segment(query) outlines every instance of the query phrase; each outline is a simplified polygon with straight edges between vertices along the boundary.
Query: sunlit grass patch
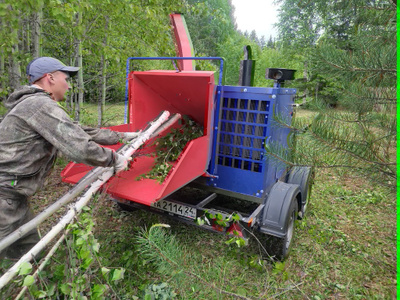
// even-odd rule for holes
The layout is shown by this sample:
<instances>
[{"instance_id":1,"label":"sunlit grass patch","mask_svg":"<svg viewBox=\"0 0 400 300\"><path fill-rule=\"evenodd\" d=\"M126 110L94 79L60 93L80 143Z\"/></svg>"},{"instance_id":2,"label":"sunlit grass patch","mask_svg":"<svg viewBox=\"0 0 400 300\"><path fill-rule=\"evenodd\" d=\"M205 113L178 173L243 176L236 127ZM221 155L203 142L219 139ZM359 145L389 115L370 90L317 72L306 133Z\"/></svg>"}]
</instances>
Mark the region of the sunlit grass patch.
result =
<instances>
[{"instance_id":1,"label":"sunlit grass patch","mask_svg":"<svg viewBox=\"0 0 400 300\"><path fill-rule=\"evenodd\" d=\"M125 108L125 103L122 102L118 103L107 103L104 113L102 127L114 126L124 124ZM86 125L96 127L98 124L98 108L97 104L85 103L81 108L81 112L80 116L81 118L80 122Z\"/></svg>"}]
</instances>

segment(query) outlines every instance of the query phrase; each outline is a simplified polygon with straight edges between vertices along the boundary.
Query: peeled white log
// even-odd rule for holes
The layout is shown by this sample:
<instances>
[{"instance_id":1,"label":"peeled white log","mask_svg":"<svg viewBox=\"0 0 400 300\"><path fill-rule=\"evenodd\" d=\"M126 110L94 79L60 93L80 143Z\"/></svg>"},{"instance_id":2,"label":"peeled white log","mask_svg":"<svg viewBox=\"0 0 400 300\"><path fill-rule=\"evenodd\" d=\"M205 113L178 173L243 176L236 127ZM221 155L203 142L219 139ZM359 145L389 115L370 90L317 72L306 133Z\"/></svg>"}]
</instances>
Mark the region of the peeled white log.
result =
<instances>
[{"instance_id":1,"label":"peeled white log","mask_svg":"<svg viewBox=\"0 0 400 300\"><path fill-rule=\"evenodd\" d=\"M93 195L108 179L112 177L114 172L113 168L108 168L108 170L102 174L98 180L94 182L85 194L84 194L58 223L32 248L25 255L21 257L19 261L10 268L0 279L0 290L17 274L22 263L30 261L42 251L48 243L62 231L74 218L90 200Z\"/></svg>"},{"instance_id":2,"label":"peeled white log","mask_svg":"<svg viewBox=\"0 0 400 300\"><path fill-rule=\"evenodd\" d=\"M33 219L23 225L0 241L0 252L9 246L35 228L55 212L59 210L63 206L68 203L73 201L78 195L101 175L105 171L110 168L97 167L93 169L84 177L69 191L61 198L57 201L45 209ZM169 115L169 112L165 111L159 118L149 124L149 126L139 137L135 138L133 143L125 145L118 150L118 153L123 155L126 157L130 156L146 141L147 141L154 132L148 132L151 127L153 123L157 126L161 126L165 122ZM129 155L125 156L124 153Z\"/></svg>"},{"instance_id":3,"label":"peeled white log","mask_svg":"<svg viewBox=\"0 0 400 300\"><path fill-rule=\"evenodd\" d=\"M33 219L20 227L16 230L0 241L0 252L5 249L19 239L29 232L34 229L51 215L58 210L63 206L68 203L72 201L89 185L97 179L99 175L105 171L105 168L99 167L93 169L83 178L70 190L62 197L57 201L45 209Z\"/></svg>"},{"instance_id":4,"label":"peeled white log","mask_svg":"<svg viewBox=\"0 0 400 300\"><path fill-rule=\"evenodd\" d=\"M171 126L182 117L181 116L179 113L176 113L163 124L151 135L150 139L154 138L158 136L166 130Z\"/></svg>"},{"instance_id":5,"label":"peeled white log","mask_svg":"<svg viewBox=\"0 0 400 300\"><path fill-rule=\"evenodd\" d=\"M65 216L27 253L0 278L0 291L17 273L22 263L31 261L34 256L38 255L53 238L61 232L65 226L73 220L73 219L90 200L94 193L96 193L98 189L114 175L114 167L104 168L104 172L98 177L96 181L92 183L89 189L85 193L75 204L73 208L69 210ZM156 130L159 127L166 121L170 112L164 111L158 119L150 123L149 127L127 147L123 150L121 154L128 158L146 141L147 141ZM16 235L15 242L18 238L18 235Z\"/></svg>"}]
</instances>

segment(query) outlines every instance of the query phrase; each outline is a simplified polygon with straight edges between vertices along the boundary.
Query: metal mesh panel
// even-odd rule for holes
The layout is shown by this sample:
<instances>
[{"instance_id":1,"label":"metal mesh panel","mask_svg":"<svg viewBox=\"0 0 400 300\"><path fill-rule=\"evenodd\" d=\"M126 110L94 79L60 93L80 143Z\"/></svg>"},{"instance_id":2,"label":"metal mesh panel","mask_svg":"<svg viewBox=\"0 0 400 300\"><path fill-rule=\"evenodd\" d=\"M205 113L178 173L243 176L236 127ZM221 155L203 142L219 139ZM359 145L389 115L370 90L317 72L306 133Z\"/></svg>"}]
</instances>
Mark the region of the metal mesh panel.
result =
<instances>
[{"instance_id":1,"label":"metal mesh panel","mask_svg":"<svg viewBox=\"0 0 400 300\"><path fill-rule=\"evenodd\" d=\"M263 145L267 132L269 101L265 100L237 99L235 98L222 98L221 113L219 124L219 137L218 164L235 168L257 172L262 172L262 162L264 151Z\"/></svg>"}]
</instances>

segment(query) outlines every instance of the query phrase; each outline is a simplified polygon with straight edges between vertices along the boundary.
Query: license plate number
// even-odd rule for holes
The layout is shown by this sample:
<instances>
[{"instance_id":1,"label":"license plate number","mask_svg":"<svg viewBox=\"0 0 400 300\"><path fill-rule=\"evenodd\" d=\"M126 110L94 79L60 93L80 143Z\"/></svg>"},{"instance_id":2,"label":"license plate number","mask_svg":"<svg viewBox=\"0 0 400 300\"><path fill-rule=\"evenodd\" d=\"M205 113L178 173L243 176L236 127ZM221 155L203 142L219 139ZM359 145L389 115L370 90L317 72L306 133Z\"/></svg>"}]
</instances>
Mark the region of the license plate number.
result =
<instances>
[{"instance_id":1,"label":"license plate number","mask_svg":"<svg viewBox=\"0 0 400 300\"><path fill-rule=\"evenodd\" d=\"M153 207L176 214L182 216L193 219L196 219L196 209L191 207L164 200L160 200L152 204Z\"/></svg>"}]
</instances>

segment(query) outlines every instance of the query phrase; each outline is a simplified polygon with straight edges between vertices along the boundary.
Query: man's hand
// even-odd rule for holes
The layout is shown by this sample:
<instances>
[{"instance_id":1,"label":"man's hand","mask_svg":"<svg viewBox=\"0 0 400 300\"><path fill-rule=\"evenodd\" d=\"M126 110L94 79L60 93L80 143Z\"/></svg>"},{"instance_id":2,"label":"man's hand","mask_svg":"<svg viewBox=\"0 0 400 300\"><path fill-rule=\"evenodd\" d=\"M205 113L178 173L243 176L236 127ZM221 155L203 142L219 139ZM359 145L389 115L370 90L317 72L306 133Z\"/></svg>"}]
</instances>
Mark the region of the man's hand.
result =
<instances>
[{"instance_id":1,"label":"man's hand","mask_svg":"<svg viewBox=\"0 0 400 300\"><path fill-rule=\"evenodd\" d=\"M122 141L125 143L129 142L130 141L131 141L136 138L140 135L142 131L141 130L137 132L123 132Z\"/></svg>"},{"instance_id":2,"label":"man's hand","mask_svg":"<svg viewBox=\"0 0 400 300\"><path fill-rule=\"evenodd\" d=\"M115 154L114 173L116 174L122 171L127 169L128 165L128 163L133 159L129 157L129 158L124 157L124 156L117 153L115 153Z\"/></svg>"}]
</instances>

